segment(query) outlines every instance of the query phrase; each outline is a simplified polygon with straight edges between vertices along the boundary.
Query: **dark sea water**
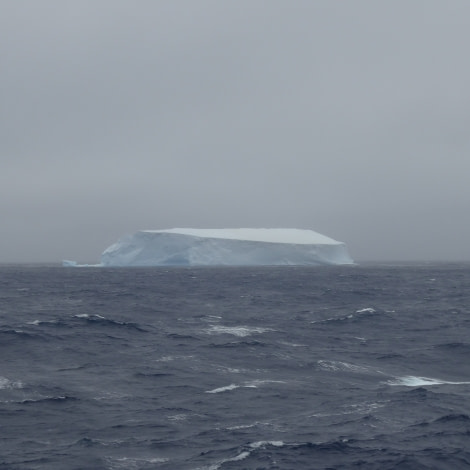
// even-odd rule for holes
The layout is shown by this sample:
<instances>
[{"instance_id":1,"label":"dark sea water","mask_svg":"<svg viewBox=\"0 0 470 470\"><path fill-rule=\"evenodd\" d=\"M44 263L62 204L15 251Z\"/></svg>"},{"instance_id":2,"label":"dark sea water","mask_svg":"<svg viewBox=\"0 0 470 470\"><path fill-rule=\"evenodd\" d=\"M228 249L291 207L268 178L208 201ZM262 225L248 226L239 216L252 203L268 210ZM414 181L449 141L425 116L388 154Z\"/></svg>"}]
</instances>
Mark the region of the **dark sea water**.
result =
<instances>
[{"instance_id":1,"label":"dark sea water","mask_svg":"<svg viewBox=\"0 0 470 470\"><path fill-rule=\"evenodd\" d=\"M470 265L429 264L400 266L382 265L335 267L125 269L6 266L0 268L0 469L77 469L198 469L202 470L255 469L470 469Z\"/></svg>"}]
</instances>

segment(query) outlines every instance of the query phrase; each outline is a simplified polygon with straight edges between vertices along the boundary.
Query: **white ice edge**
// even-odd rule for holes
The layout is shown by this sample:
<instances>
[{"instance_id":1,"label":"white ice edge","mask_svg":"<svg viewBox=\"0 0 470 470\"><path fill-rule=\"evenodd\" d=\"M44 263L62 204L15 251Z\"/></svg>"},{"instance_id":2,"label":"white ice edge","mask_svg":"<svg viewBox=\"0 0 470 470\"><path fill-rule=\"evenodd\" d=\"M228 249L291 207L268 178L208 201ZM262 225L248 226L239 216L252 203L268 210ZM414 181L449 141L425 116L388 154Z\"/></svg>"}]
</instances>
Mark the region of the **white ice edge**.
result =
<instances>
[{"instance_id":1,"label":"white ice edge","mask_svg":"<svg viewBox=\"0 0 470 470\"><path fill-rule=\"evenodd\" d=\"M211 238L236 240L254 241L276 243L299 244L342 244L342 243L312 230L304 229L282 228L239 228L217 229L172 228L174 229L154 230L142 230L142 232L153 233L165 233L185 235L203 238Z\"/></svg>"}]
</instances>

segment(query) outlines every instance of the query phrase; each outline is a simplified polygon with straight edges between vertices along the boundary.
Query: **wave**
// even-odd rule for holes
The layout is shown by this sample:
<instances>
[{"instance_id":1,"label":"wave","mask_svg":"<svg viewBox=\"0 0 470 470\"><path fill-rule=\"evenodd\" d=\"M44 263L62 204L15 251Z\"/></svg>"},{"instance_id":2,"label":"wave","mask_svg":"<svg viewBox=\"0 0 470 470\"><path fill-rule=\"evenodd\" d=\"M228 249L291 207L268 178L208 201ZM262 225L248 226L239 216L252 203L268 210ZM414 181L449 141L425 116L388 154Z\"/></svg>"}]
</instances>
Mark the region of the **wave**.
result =
<instances>
[{"instance_id":1,"label":"wave","mask_svg":"<svg viewBox=\"0 0 470 470\"><path fill-rule=\"evenodd\" d=\"M470 416L466 414L449 414L441 417L433 421L435 423L450 423L454 424L461 423L465 423L467 426L470 421Z\"/></svg>"},{"instance_id":2,"label":"wave","mask_svg":"<svg viewBox=\"0 0 470 470\"><path fill-rule=\"evenodd\" d=\"M39 339L44 340L45 338L40 334L28 332L20 329L10 328L6 329L4 329L0 330L0 334L4 335L7 337L15 338L28 339L32 339L34 340Z\"/></svg>"},{"instance_id":3,"label":"wave","mask_svg":"<svg viewBox=\"0 0 470 470\"><path fill-rule=\"evenodd\" d=\"M335 317L331 317L324 319L316 320L309 322L312 324L319 324L340 322L351 321L355 321L360 319L367 318L381 313L375 309L371 307L366 307L354 311L354 312L346 315ZM393 313L393 311L387 311L384 313Z\"/></svg>"},{"instance_id":4,"label":"wave","mask_svg":"<svg viewBox=\"0 0 470 470\"><path fill-rule=\"evenodd\" d=\"M68 401L79 401L79 399L75 397L71 396L63 395L65 396L55 396L45 397L34 399L25 399L17 402L22 404L43 403L62 403Z\"/></svg>"},{"instance_id":5,"label":"wave","mask_svg":"<svg viewBox=\"0 0 470 470\"><path fill-rule=\"evenodd\" d=\"M284 441L259 441L250 443L237 450L236 455L232 457L218 460L214 463L210 465L202 467L199 467L195 470L217 470L221 468L224 464L232 462L239 462L246 459L254 452L258 450L263 450L272 447L281 447L285 446Z\"/></svg>"},{"instance_id":6,"label":"wave","mask_svg":"<svg viewBox=\"0 0 470 470\"><path fill-rule=\"evenodd\" d=\"M451 343L445 343L434 346L435 349L446 350L447 350L453 353L458 352L466 353L470 353L470 345L469 343L459 342L453 342Z\"/></svg>"},{"instance_id":7,"label":"wave","mask_svg":"<svg viewBox=\"0 0 470 470\"><path fill-rule=\"evenodd\" d=\"M192 335L188 334L172 333L168 333L166 336L166 337L174 339L183 339L194 340L198 340L198 338Z\"/></svg>"},{"instance_id":8,"label":"wave","mask_svg":"<svg viewBox=\"0 0 470 470\"><path fill-rule=\"evenodd\" d=\"M311 468L312 461L323 462L322 468L337 468L327 464L332 463L339 457L350 463L341 468L358 467L365 462L360 458L353 463L350 458L359 457L358 453L359 449L353 445L354 439L339 439L331 441L315 443L311 442L289 443L279 440L256 441L233 449L228 449L226 453L230 452L233 456L224 458L218 458L211 464L196 468L196 470L218 470L225 467L232 468L231 464L252 458L253 462L244 462L244 464L234 464L233 468L279 468L277 461L282 458L285 468ZM219 453L216 451L203 453L205 457Z\"/></svg>"},{"instance_id":9,"label":"wave","mask_svg":"<svg viewBox=\"0 0 470 470\"><path fill-rule=\"evenodd\" d=\"M78 314L73 316L73 317L81 320L85 320L86 324L105 326L124 327L130 329L134 329L141 332L148 332L148 330L142 327L138 323L132 322L127 322L110 319L107 318L98 314Z\"/></svg>"},{"instance_id":10,"label":"wave","mask_svg":"<svg viewBox=\"0 0 470 470\"><path fill-rule=\"evenodd\" d=\"M396 359L401 360L405 357L403 354L397 353L385 353L387 354L382 354L377 356L377 359L380 360L386 360L391 359L395 360Z\"/></svg>"},{"instance_id":11,"label":"wave","mask_svg":"<svg viewBox=\"0 0 470 470\"><path fill-rule=\"evenodd\" d=\"M135 374L134 372L134 377L139 378L156 378L172 376L175 374L169 373L157 373L159 372L150 373L136 372Z\"/></svg>"}]
</instances>

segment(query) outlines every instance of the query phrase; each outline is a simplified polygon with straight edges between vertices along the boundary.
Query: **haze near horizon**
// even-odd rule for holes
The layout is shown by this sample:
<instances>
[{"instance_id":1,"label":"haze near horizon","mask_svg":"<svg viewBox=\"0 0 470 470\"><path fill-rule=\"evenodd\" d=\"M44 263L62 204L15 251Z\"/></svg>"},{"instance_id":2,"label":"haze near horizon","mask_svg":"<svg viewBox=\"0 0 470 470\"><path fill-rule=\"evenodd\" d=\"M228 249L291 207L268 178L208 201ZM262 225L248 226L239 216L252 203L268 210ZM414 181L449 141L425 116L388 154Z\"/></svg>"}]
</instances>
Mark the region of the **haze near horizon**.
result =
<instances>
[{"instance_id":1,"label":"haze near horizon","mask_svg":"<svg viewBox=\"0 0 470 470\"><path fill-rule=\"evenodd\" d=\"M470 141L470 68L465 47L470 43L470 3L464 0L418 0L334 2L327 0L232 0L127 1L123 0L21 1L5 0L0 8L1 76L0 262L60 262L63 258L95 263L104 249L122 236L142 229L255 227L260 228L307 228L346 243L353 260L469 261Z\"/></svg>"}]
</instances>

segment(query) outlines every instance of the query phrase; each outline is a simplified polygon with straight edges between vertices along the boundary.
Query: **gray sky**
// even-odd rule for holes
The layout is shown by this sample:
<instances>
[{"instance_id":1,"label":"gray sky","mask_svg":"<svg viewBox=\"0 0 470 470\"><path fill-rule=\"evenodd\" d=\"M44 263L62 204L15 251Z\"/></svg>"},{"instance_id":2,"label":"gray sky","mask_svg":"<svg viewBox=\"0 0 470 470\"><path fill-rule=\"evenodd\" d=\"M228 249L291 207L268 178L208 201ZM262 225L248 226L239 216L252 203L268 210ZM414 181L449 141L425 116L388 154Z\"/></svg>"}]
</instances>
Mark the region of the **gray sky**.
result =
<instances>
[{"instance_id":1,"label":"gray sky","mask_svg":"<svg viewBox=\"0 0 470 470\"><path fill-rule=\"evenodd\" d=\"M74 259L84 262L97 261L102 251L123 235L142 229L253 227L309 228L346 243L355 260L470 260L470 60L470 2L466 0L160 0L3 0L0 5L1 106L0 111L0 262L35 262Z\"/></svg>"}]
</instances>

